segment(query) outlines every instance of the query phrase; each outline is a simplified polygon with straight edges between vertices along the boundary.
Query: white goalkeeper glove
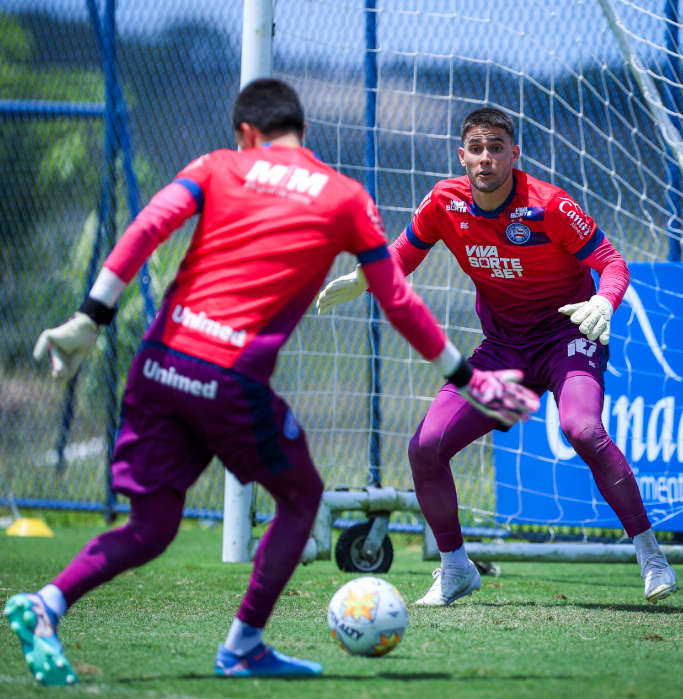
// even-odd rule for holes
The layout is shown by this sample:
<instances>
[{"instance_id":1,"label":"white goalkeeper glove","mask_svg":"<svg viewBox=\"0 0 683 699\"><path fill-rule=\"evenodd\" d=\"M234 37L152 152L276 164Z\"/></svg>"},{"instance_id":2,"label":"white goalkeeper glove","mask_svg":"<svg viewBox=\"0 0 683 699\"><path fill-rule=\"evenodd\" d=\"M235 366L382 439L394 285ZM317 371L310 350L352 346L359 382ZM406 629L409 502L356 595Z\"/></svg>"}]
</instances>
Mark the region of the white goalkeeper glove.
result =
<instances>
[{"instance_id":1,"label":"white goalkeeper glove","mask_svg":"<svg viewBox=\"0 0 683 699\"><path fill-rule=\"evenodd\" d=\"M369 286L359 264L354 272L331 281L320 294L316 302L316 307L318 310L318 315L325 313L335 306L340 304L358 298L367 290Z\"/></svg>"},{"instance_id":2,"label":"white goalkeeper glove","mask_svg":"<svg viewBox=\"0 0 683 699\"><path fill-rule=\"evenodd\" d=\"M48 329L42 332L37 341L33 351L34 359L39 362L49 355L52 366L52 377L58 381L65 381L74 377L82 363L94 345L100 324L109 324L115 315L115 310L89 297L71 319L56 328Z\"/></svg>"},{"instance_id":3,"label":"white goalkeeper glove","mask_svg":"<svg viewBox=\"0 0 683 699\"><path fill-rule=\"evenodd\" d=\"M540 406L539 398L533 391L519 384L524 374L518 370L484 371L472 368L466 361L458 369L448 380L457 386L459 394L486 415L495 419L507 426L513 426L518 420L527 421L532 413L537 412ZM469 373L469 380L463 386L463 382Z\"/></svg>"},{"instance_id":4,"label":"white goalkeeper glove","mask_svg":"<svg viewBox=\"0 0 683 699\"><path fill-rule=\"evenodd\" d=\"M609 344L611 319L614 310L611 304L605 297L598 295L593 295L589 301L562 306L557 311L570 316L570 321L579 326L579 331L593 341L598 338L602 345Z\"/></svg>"}]
</instances>

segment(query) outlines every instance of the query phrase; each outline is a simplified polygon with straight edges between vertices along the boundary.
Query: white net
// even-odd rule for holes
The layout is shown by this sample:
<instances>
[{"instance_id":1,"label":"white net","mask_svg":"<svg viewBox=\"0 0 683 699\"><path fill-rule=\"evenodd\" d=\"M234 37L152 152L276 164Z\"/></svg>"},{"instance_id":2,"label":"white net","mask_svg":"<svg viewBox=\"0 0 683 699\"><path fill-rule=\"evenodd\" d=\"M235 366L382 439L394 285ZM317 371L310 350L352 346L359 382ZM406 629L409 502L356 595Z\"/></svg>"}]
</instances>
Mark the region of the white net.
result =
<instances>
[{"instance_id":1,"label":"white net","mask_svg":"<svg viewBox=\"0 0 683 699\"><path fill-rule=\"evenodd\" d=\"M621 29L637 55L636 65L656 82L659 92L645 99L598 1L534 2L379 0L375 2L278 0L275 6L274 71L300 89L307 111L307 145L334 167L372 187L391 240L402 231L425 194L440 179L461 174L457 158L460 122L467 113L481 106L499 106L514 119L522 151L521 168L568 191L595 220L629 262L649 262L633 276L653 332L648 336L639 313L625 306L617 316L612 351L614 372L607 379L606 415L614 414L608 427L632 461L655 521L670 519L683 498L683 488L676 487L683 444L675 439L683 397L678 379L668 375L654 352L683 375L681 326L672 320L680 298L674 276L655 264L668 258L681 229L680 178L675 159L647 102L658 101L678 127L680 75L679 30L674 7L663 2L615 3ZM378 435L383 484L411 489L407 444L441 384L433 372L382 319L379 350L374 357L365 298L338 308L329 318L308 314L283 353L276 382L306 426L312 450L329 488L363 486L373 461L373 431ZM456 456L452 463L465 525L516 523L618 528L619 523L600 498L585 466L561 438L552 404L520 435L518 428L504 438L487 436ZM474 288L447 249L439 243L411 279L451 338L468 354L483 339L474 310ZM352 270L355 261L345 258L334 266L332 277ZM638 439L668 446L631 453ZM376 98L376 114L368 129L368 93ZM374 16L376 49L368 52L373 43L366 4ZM380 372L381 394L372 391L373 372ZM639 418L645 426L641 436L635 433ZM379 414L379 427L373 430L372 416Z\"/></svg>"},{"instance_id":2,"label":"white net","mask_svg":"<svg viewBox=\"0 0 683 699\"><path fill-rule=\"evenodd\" d=\"M612 2L622 35L637 57L635 79L599 0L422 0L275 0L274 71L300 89L308 115L307 144L326 162L372 188L392 240L405 227L422 198L439 179L458 174L459 123L468 112L483 105L499 106L514 118L522 148L522 168L567 190L597 222L628 261L645 265L633 270L640 306L624 307L616 316L611 366L622 375L608 374L610 430L637 470L644 497L661 521L675 512L683 494L680 378L683 374L681 308L676 266L663 264L681 230L680 179L674 156L679 144L665 120L678 129L681 112L678 1ZM33 343L42 329L62 322L83 299L90 262L107 253L94 254L104 167L104 120L19 117L8 101L80 102L97 107L106 97L102 58L87 0L0 0L0 52L6 77L1 110L4 136L0 150L3 293L0 309L0 505L13 497L22 505L99 508L106 497L107 433L115 432L115 412L104 396L122 390L125 374L144 327L144 309L136 284L126 295L119 316L115 354L98 344L83 370L71 403L30 359ZM321 319L309 313L284 350L275 381L307 429L312 453L330 488L363 486L371 466L379 469L384 485L412 488L406 453L409 439L439 388L439 379L381 319L379 345L372 338L366 300L358 300ZM117 3L119 81L126 98L134 167L143 204L198 154L234 144L226 113L239 84L242 4L202 0L130 2ZM604 526L612 520L596 496L587 471L543 414L515 443L487 437L453 459L465 524L566 522L573 502L572 524ZM452 339L468 354L481 340L472 285L443 246L437 245L411 279ZM172 278L191 234L189 226L152 256L150 267L155 302ZM216 463L191 492L187 504L196 514L222 512L222 471ZM130 222L127 186L118 172L116 235ZM330 276L350 271L356 260L340 258ZM566 494L560 487L565 480L583 484L581 495ZM257 510L266 515L270 505L260 498ZM119 370L115 380L106 378L113 363Z\"/></svg>"}]
</instances>

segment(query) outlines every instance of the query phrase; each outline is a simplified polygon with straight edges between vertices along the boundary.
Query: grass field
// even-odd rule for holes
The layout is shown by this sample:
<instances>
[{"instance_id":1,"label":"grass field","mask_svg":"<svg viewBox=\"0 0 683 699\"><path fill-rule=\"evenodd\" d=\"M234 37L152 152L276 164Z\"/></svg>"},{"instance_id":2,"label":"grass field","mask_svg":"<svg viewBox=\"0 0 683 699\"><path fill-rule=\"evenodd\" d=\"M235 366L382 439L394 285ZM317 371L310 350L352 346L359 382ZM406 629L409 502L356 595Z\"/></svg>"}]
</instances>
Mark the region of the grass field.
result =
<instances>
[{"instance_id":1,"label":"grass field","mask_svg":"<svg viewBox=\"0 0 683 699\"><path fill-rule=\"evenodd\" d=\"M220 562L221 528L206 531L185 527L163 558L123 576L80 601L65 618L60 629L66 651L79 676L79 684L70 688L44 688L37 685L26 669L17 640L4 621L0 626L0 698L103 696L114 699L268 698L276 699L332 697L361 699L404 698L540 698L683 697L683 593L655 606L646 605L636 565L505 564L499 579L485 579L481 592L446 609L409 609L409 628L404 642L390 655L373 660L346 655L332 642L326 623L326 606L337 586L354 576L341 573L332 562L318 562L297 570L268 627L265 640L285 652L322 662L326 673L319 678L289 680L217 679L212 674L216 644L224 638L247 582L250 565L225 565ZM49 580L98 529L89 525L57 527L54 540L0 537L0 602L19 591L32 590ZM388 577L412 602L427 588L433 564L421 561L418 541L394 536L397 556Z\"/></svg>"}]
</instances>

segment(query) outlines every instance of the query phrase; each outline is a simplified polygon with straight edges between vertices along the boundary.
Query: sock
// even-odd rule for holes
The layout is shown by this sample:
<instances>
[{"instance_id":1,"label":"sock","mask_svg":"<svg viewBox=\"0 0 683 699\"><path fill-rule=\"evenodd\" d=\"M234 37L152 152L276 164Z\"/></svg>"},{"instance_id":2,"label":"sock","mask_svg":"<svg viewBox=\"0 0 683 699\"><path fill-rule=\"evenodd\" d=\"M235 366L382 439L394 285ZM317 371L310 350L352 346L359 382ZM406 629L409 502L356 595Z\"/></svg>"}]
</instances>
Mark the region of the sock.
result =
<instances>
[{"instance_id":1,"label":"sock","mask_svg":"<svg viewBox=\"0 0 683 699\"><path fill-rule=\"evenodd\" d=\"M41 589L38 594L41 598L48 609L54 617L55 623L58 623L64 614L67 608L67 602L61 590L53 584L48 584Z\"/></svg>"},{"instance_id":2,"label":"sock","mask_svg":"<svg viewBox=\"0 0 683 699\"><path fill-rule=\"evenodd\" d=\"M637 560L641 567L646 559L653 554L662 554L661 550L652 529L649 529L633 537L633 543L635 548Z\"/></svg>"},{"instance_id":3,"label":"sock","mask_svg":"<svg viewBox=\"0 0 683 699\"><path fill-rule=\"evenodd\" d=\"M469 568L470 564L464 545L450 552L440 552L442 563L442 568L458 568L465 569Z\"/></svg>"},{"instance_id":4,"label":"sock","mask_svg":"<svg viewBox=\"0 0 683 699\"><path fill-rule=\"evenodd\" d=\"M257 646L261 641L261 636L264 629L250 626L246 624L237 618L235 618L232 624L224 645L231 652L239 656L243 656L247 654Z\"/></svg>"}]
</instances>

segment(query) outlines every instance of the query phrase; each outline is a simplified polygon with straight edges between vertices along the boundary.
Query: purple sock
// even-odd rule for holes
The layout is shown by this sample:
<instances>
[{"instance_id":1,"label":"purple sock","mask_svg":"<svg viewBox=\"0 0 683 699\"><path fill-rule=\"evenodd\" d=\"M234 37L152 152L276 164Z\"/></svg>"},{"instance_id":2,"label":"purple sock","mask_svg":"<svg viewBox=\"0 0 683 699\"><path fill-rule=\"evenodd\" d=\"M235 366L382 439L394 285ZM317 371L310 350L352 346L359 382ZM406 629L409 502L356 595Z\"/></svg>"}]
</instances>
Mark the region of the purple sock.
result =
<instances>
[{"instance_id":1,"label":"purple sock","mask_svg":"<svg viewBox=\"0 0 683 699\"><path fill-rule=\"evenodd\" d=\"M65 569L53 580L53 584L62 591L69 606L85 594L129 569L141 566L159 556L174 539L182 519L183 499L176 491L164 489L145 496L131 499L131 515L129 521L123 526L104 533L89 541Z\"/></svg>"},{"instance_id":2,"label":"purple sock","mask_svg":"<svg viewBox=\"0 0 683 699\"><path fill-rule=\"evenodd\" d=\"M603 389L592 376L582 374L569 377L559 385L555 392L561 427L567 439L578 454L590 468L600 492L619 518L628 536L633 537L651 528L634 474L626 458L606 432L602 423L601 414L603 402Z\"/></svg>"}]
</instances>

